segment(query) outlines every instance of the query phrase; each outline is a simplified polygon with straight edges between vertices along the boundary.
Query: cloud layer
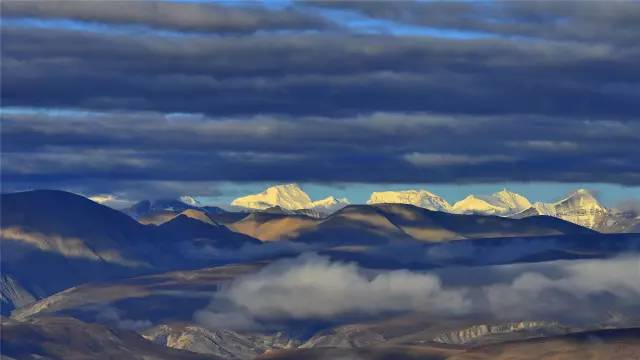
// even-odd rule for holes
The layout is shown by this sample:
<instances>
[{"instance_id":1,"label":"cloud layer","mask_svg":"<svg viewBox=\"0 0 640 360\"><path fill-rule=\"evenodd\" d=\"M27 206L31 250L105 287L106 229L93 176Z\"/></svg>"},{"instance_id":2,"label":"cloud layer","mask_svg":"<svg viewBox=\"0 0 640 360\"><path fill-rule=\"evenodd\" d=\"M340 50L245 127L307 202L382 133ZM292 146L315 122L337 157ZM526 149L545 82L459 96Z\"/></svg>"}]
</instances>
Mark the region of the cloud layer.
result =
<instances>
[{"instance_id":1,"label":"cloud layer","mask_svg":"<svg viewBox=\"0 0 640 360\"><path fill-rule=\"evenodd\" d=\"M619 313L630 319L640 317L640 284L636 281L640 275L640 260L637 255L598 260L571 260L474 268L449 268L430 273L401 270L372 271L353 264L333 261L328 258L312 254L306 254L293 259L275 261L257 273L239 278L221 290L209 307L194 314L196 320L210 327L267 328L278 322L300 319L340 322L354 317L377 317L394 313L417 312L436 315L441 318L453 317L458 315L487 314L506 321L529 319L548 319L578 325L606 321L610 313ZM479 273L480 268L483 274L482 278L469 277L469 272Z\"/></svg>"},{"instance_id":2,"label":"cloud layer","mask_svg":"<svg viewBox=\"0 0 640 360\"><path fill-rule=\"evenodd\" d=\"M88 194L103 193L125 189L130 193L163 188L166 195L192 194L215 195L215 187L206 181L308 181L327 182L342 181L365 182L439 182L530 181L607 182L637 185L640 181L640 164L637 160L637 144L640 140L640 123L628 121L566 119L559 123L553 118L538 116L489 116L381 113L351 117L299 117L266 115L242 117L211 117L200 115L167 115L160 113L95 113L84 115L23 113L3 116L3 180L18 187L25 183L34 187L80 181ZM147 186L131 188L131 182L152 181ZM193 183L180 192L178 182Z\"/></svg>"},{"instance_id":3,"label":"cloud layer","mask_svg":"<svg viewBox=\"0 0 640 360\"><path fill-rule=\"evenodd\" d=\"M143 26L158 29L189 32L234 33L251 33L262 30L300 30L321 29L330 27L330 22L319 17L291 10L273 11L258 7L246 7L241 9L213 4L185 3L158 1L131 2L118 0L109 2L93 1L54 0L45 2L35 1L7 1L2 3L3 16L9 18L30 18L68 20L124 26Z\"/></svg>"},{"instance_id":4,"label":"cloud layer","mask_svg":"<svg viewBox=\"0 0 640 360\"><path fill-rule=\"evenodd\" d=\"M320 318L355 313L372 314L411 309L423 309L455 311L464 311L468 305L459 293L442 290L439 278L426 274L421 274L403 270L389 271L367 276L355 264L341 263L333 263L327 258L311 255L304 255L294 260L281 262L266 268L254 276L247 277L231 286L225 295L236 304L247 309L254 315L261 318L278 318L282 317L303 318Z\"/></svg>"},{"instance_id":5,"label":"cloud layer","mask_svg":"<svg viewBox=\"0 0 640 360\"><path fill-rule=\"evenodd\" d=\"M10 190L31 187L72 187L75 180L99 194L129 182L191 183L222 180L237 181L469 182L544 181L596 182L640 185L638 118L640 48L635 40L640 36L640 7L629 2L599 3L480 2L466 3L413 2L310 2L264 6L259 4L156 2L28 2L8 0L2 3L2 121L3 188Z\"/></svg>"}]
</instances>

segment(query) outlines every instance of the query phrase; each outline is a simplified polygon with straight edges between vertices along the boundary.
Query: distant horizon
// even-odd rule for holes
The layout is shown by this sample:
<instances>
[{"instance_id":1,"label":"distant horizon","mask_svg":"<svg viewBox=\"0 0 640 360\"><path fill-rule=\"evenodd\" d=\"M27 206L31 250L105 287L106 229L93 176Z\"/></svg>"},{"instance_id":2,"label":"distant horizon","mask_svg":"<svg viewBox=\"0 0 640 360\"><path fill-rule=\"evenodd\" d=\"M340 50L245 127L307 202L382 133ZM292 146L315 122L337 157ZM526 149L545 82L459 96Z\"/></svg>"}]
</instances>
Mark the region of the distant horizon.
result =
<instances>
[{"instance_id":1,"label":"distant horizon","mask_svg":"<svg viewBox=\"0 0 640 360\"><path fill-rule=\"evenodd\" d=\"M176 199L182 196L190 196L197 200L202 206L209 206L230 207L230 203L236 198L252 194L257 194L272 186L291 184L296 184L315 201L331 196L338 198L347 198L351 204L366 204L372 192L418 190L425 190L440 196L452 204L463 199L469 195L488 196L504 189L522 195L532 202L553 202L563 199L575 191L582 188L592 193L601 204L608 208L628 207L632 206L636 209L640 204L640 186L627 186L614 184L594 183L589 184L573 183L549 183L541 182L466 184L428 184L422 183L400 184L367 184L357 183L323 184L312 182L293 182L281 181L279 182L242 183L220 182L222 183L211 183L218 195L214 196L188 193L188 186L183 194L178 192L131 198L114 193L104 192L89 193L70 187L38 187L19 189L1 190L5 193L34 190L59 190L72 192L87 197L112 196L114 200L121 201L121 205L106 204L117 209L121 209L143 200Z\"/></svg>"},{"instance_id":2,"label":"distant horizon","mask_svg":"<svg viewBox=\"0 0 640 360\"><path fill-rule=\"evenodd\" d=\"M308 182L276 182L272 183L252 184L233 184L230 192L238 195L225 195L224 187L220 188L223 195L213 198L205 196L193 196L199 201L208 205L224 204L228 205L233 199L242 196L261 192L268 187L282 184L297 183L314 201L331 196L338 198L346 197L352 204L365 204L372 192L378 191L426 190L440 196L452 204L463 199L469 195L490 195L505 188L526 197L532 202L552 202L560 200L580 188L588 189L605 207L616 207L620 202L635 201L640 202L640 186L623 186L615 184L547 183L522 183L462 184L427 184L423 183L401 184L345 184L331 185ZM241 192L246 189L246 193Z\"/></svg>"}]
</instances>

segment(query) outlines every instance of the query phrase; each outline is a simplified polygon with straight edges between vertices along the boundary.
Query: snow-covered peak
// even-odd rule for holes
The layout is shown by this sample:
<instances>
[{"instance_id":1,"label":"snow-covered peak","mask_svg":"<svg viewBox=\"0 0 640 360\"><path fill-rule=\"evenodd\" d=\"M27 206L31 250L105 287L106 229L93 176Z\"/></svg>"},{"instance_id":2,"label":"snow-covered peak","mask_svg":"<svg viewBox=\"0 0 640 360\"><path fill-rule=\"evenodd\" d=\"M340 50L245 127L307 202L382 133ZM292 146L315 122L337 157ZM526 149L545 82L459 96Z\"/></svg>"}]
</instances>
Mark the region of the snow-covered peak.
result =
<instances>
[{"instance_id":1,"label":"snow-covered peak","mask_svg":"<svg viewBox=\"0 0 640 360\"><path fill-rule=\"evenodd\" d=\"M109 194L96 194L98 195L89 196L89 200L95 201L99 204L118 210L126 209L134 203L132 201L120 198L115 195Z\"/></svg>"},{"instance_id":2,"label":"snow-covered peak","mask_svg":"<svg viewBox=\"0 0 640 360\"><path fill-rule=\"evenodd\" d=\"M454 204L451 212L463 214L474 214L497 215L504 213L507 209L501 205L499 201L494 201L489 197L482 197L474 195L468 195L468 196Z\"/></svg>"},{"instance_id":3,"label":"snow-covered peak","mask_svg":"<svg viewBox=\"0 0 640 360\"><path fill-rule=\"evenodd\" d=\"M556 216L555 204L539 202L535 202L532 206L536 211L538 215Z\"/></svg>"},{"instance_id":4,"label":"snow-covered peak","mask_svg":"<svg viewBox=\"0 0 640 360\"><path fill-rule=\"evenodd\" d=\"M110 194L98 194L88 197L88 198L93 201L100 204L116 209L122 209L128 207L133 203L131 201L119 198L117 196Z\"/></svg>"},{"instance_id":5,"label":"snow-covered peak","mask_svg":"<svg viewBox=\"0 0 640 360\"><path fill-rule=\"evenodd\" d=\"M395 191L373 192L366 204L391 203L409 204L431 210L440 211L449 211L451 206L444 198L425 190L406 190L402 191Z\"/></svg>"},{"instance_id":6,"label":"snow-covered peak","mask_svg":"<svg viewBox=\"0 0 640 360\"><path fill-rule=\"evenodd\" d=\"M347 205L351 204L347 198L340 198L338 199L333 196L328 196L326 198L312 202L312 207L330 207L341 204Z\"/></svg>"},{"instance_id":7,"label":"snow-covered peak","mask_svg":"<svg viewBox=\"0 0 640 360\"><path fill-rule=\"evenodd\" d=\"M491 195L492 197L500 200L504 204L508 206L512 211L516 212L520 212L529 208L532 206L531 202L525 197L519 194L504 189Z\"/></svg>"},{"instance_id":8,"label":"snow-covered peak","mask_svg":"<svg viewBox=\"0 0 640 360\"><path fill-rule=\"evenodd\" d=\"M292 210L301 209L306 209L311 207L312 202L309 196L296 184L286 184L269 187L263 192L238 198L232 201L231 205L254 209L262 210L276 206L286 209Z\"/></svg>"},{"instance_id":9,"label":"snow-covered peak","mask_svg":"<svg viewBox=\"0 0 640 360\"><path fill-rule=\"evenodd\" d=\"M196 207L200 207L201 205L199 201L194 198L190 196L184 195L179 198L180 201L188 205Z\"/></svg>"},{"instance_id":10,"label":"snow-covered peak","mask_svg":"<svg viewBox=\"0 0 640 360\"><path fill-rule=\"evenodd\" d=\"M575 191L570 195L566 198L556 203L557 204L565 203L570 202L576 205L583 207L588 207L599 208L604 209L604 208L595 197L591 192L582 188Z\"/></svg>"},{"instance_id":11,"label":"snow-covered peak","mask_svg":"<svg viewBox=\"0 0 640 360\"><path fill-rule=\"evenodd\" d=\"M552 203L548 203L536 202L533 207L538 215L546 215L560 218L573 223L590 228L595 228L603 219L609 211L599 202L592 193L585 189L578 189L567 197L559 201Z\"/></svg>"},{"instance_id":12,"label":"snow-covered peak","mask_svg":"<svg viewBox=\"0 0 640 360\"><path fill-rule=\"evenodd\" d=\"M598 211L606 211L606 208L600 204L593 194L585 189L578 189L565 198L553 203L544 203L538 202L533 206L543 215L557 216L557 213L577 211L588 212L593 210Z\"/></svg>"},{"instance_id":13,"label":"snow-covered peak","mask_svg":"<svg viewBox=\"0 0 640 360\"><path fill-rule=\"evenodd\" d=\"M316 201L312 201L308 195L296 184L286 184L273 186L258 194L250 195L238 198L233 201L230 205L251 209L264 210L276 207L286 210L315 210L322 214L327 214L338 210L351 203L345 198L338 199L332 196Z\"/></svg>"},{"instance_id":14,"label":"snow-covered peak","mask_svg":"<svg viewBox=\"0 0 640 360\"><path fill-rule=\"evenodd\" d=\"M504 189L489 196L484 196L470 195L454 204L451 212L463 214L477 214L488 215L509 216L525 210L532 206L527 198L519 194Z\"/></svg>"},{"instance_id":15,"label":"snow-covered peak","mask_svg":"<svg viewBox=\"0 0 640 360\"><path fill-rule=\"evenodd\" d=\"M565 198L556 202L550 203L537 202L531 206L536 209L540 215L557 216L562 213L579 212L588 212L592 210L601 211L606 211L606 208L600 204L598 200L586 189L578 189Z\"/></svg>"},{"instance_id":16,"label":"snow-covered peak","mask_svg":"<svg viewBox=\"0 0 640 360\"><path fill-rule=\"evenodd\" d=\"M345 198L338 199L332 196L316 201L312 201L308 195L296 184L286 184L273 186L258 194L250 195L238 198L232 201L231 205L241 207L252 209L261 210L277 207L288 210L293 210L312 209L317 210L324 214L335 211L351 203Z\"/></svg>"}]
</instances>

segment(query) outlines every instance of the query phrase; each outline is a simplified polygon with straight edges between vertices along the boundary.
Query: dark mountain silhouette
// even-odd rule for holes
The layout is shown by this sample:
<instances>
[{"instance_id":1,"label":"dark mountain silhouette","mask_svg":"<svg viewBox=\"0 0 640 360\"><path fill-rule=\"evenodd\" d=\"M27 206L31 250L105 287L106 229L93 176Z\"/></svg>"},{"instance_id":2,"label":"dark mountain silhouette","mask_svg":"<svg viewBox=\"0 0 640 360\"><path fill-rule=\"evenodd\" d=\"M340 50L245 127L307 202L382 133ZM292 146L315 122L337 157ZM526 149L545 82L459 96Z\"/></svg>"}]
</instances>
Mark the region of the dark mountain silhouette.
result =
<instances>
[{"instance_id":1,"label":"dark mountain silhouette","mask_svg":"<svg viewBox=\"0 0 640 360\"><path fill-rule=\"evenodd\" d=\"M216 223L211 224L190 216L184 214L180 214L169 221L157 226L160 236L169 236L175 241L191 240L196 241L198 246L210 246L220 248L238 248L244 245L251 244L261 244L261 241L249 236L229 230L227 227Z\"/></svg>"},{"instance_id":2,"label":"dark mountain silhouette","mask_svg":"<svg viewBox=\"0 0 640 360\"><path fill-rule=\"evenodd\" d=\"M186 203L178 199L158 199L156 200L143 200L135 204L128 208L123 210L123 212L136 219L150 215L150 214L162 211L169 211L178 213L188 209L195 209L198 207Z\"/></svg>"},{"instance_id":3,"label":"dark mountain silhouette","mask_svg":"<svg viewBox=\"0 0 640 360\"><path fill-rule=\"evenodd\" d=\"M377 209L376 207L365 205L350 205L334 213L322 221L319 221L316 226L301 234L295 241L312 242L320 242L338 245L347 244L366 244L370 245L381 244L391 241L398 240L412 240L411 236L405 232Z\"/></svg>"},{"instance_id":4,"label":"dark mountain silhouette","mask_svg":"<svg viewBox=\"0 0 640 360\"><path fill-rule=\"evenodd\" d=\"M535 216L522 219L514 219L495 216L471 215L462 215L433 211L407 204L377 204L375 205L349 205L323 219L316 219L305 216L267 213L254 213L230 226L235 230L261 239L270 240L290 239L306 242L317 242L339 244L379 244L397 240L415 240L433 242L467 239L536 236L580 234L595 234L595 231L550 216Z\"/></svg>"},{"instance_id":5,"label":"dark mountain silhouette","mask_svg":"<svg viewBox=\"0 0 640 360\"><path fill-rule=\"evenodd\" d=\"M206 206L202 207L190 207L180 211L164 209L154 209L138 214L134 218L143 224L152 224L159 225L166 222L183 213L189 214L200 213L205 213L209 219L217 223L226 225L240 220L247 216L248 212L237 212L227 211L217 207Z\"/></svg>"},{"instance_id":6,"label":"dark mountain silhouette","mask_svg":"<svg viewBox=\"0 0 640 360\"><path fill-rule=\"evenodd\" d=\"M286 214L276 211L250 213L227 227L216 220L215 214L224 214L224 210L215 208L211 212L184 204L187 208L169 217L160 225L144 225L123 213L68 192L47 190L32 191L2 195L2 291L3 313L7 313L17 304L23 304L31 299L38 299L69 287L87 282L175 269L185 269L216 265L206 256L214 249L233 251L247 245L260 245L259 240L290 240L326 246L355 245L381 245L394 243L437 242L469 239L598 234L593 231L559 219L545 216L535 216L522 219L512 219L492 216L460 215L427 210L410 205L396 204L350 205L321 220L300 214ZM138 208L153 208L154 203L138 204Z\"/></svg>"},{"instance_id":7,"label":"dark mountain silhouette","mask_svg":"<svg viewBox=\"0 0 640 360\"><path fill-rule=\"evenodd\" d=\"M197 260L185 258L184 249L197 249L205 246L232 249L249 243L260 244L258 240L231 231L224 226L214 222L208 223L181 215L165 226L143 225L125 214L72 193L50 190L38 190L2 195L0 237L2 245L2 288L3 313L11 311L14 301L22 303L22 298L39 298L81 283L170 269L189 268L206 265L206 259Z\"/></svg>"},{"instance_id":8,"label":"dark mountain silhouette","mask_svg":"<svg viewBox=\"0 0 640 360\"><path fill-rule=\"evenodd\" d=\"M421 234L421 230L436 230L450 234L457 234L457 238L478 238L501 237L534 236L572 234L592 234L594 231L569 222L548 216L537 216L520 219L513 219L496 216L470 215L462 215L428 210L410 205L398 204L373 205L382 212L389 219L400 227L414 233ZM423 240L437 240L425 236Z\"/></svg>"},{"instance_id":9,"label":"dark mountain silhouette","mask_svg":"<svg viewBox=\"0 0 640 360\"><path fill-rule=\"evenodd\" d=\"M228 224L239 221L249 214L246 212L242 212L228 211L216 206L202 206L201 210L205 211L209 216L217 222L221 224Z\"/></svg>"}]
</instances>

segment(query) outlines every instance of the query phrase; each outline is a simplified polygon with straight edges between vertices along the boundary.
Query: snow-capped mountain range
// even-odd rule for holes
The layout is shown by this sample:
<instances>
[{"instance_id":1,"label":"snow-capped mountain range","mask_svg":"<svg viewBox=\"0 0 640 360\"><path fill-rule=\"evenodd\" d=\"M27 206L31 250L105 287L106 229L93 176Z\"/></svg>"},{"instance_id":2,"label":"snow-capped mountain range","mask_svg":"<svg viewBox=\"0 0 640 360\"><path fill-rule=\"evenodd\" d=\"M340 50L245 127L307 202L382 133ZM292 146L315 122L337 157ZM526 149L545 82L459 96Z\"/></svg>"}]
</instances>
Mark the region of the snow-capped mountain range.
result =
<instances>
[{"instance_id":1,"label":"snow-capped mountain range","mask_svg":"<svg viewBox=\"0 0 640 360\"><path fill-rule=\"evenodd\" d=\"M451 205L444 198L425 190L411 190L397 191L373 192L366 204L393 203L398 203L409 204L435 211L441 211L460 214L477 214L488 215L509 216L514 215L530 208L532 205L528 199L521 195L504 189L489 196L468 195L467 197Z\"/></svg>"},{"instance_id":2,"label":"snow-capped mountain range","mask_svg":"<svg viewBox=\"0 0 640 360\"><path fill-rule=\"evenodd\" d=\"M536 202L530 209L526 209L528 216L535 215L546 215L556 217L591 228L593 228L608 214L608 209L601 205L591 193L584 189L579 189L566 198L554 203L546 203Z\"/></svg>"},{"instance_id":3,"label":"snow-capped mountain range","mask_svg":"<svg viewBox=\"0 0 640 360\"><path fill-rule=\"evenodd\" d=\"M537 202L533 203L522 195L504 189L491 195L470 195L452 205L440 196L426 190L412 190L373 192L366 204L397 203L408 204L431 210L459 214L494 215L498 216L519 218L538 215L552 216L593 229L606 231L611 230L619 231L629 227L636 226L640 221L636 214L623 214L618 211L604 207L588 190L582 189L577 190L565 198L557 202L549 203ZM260 193L241 197L234 200L231 205L238 207L255 210L262 210L277 207L287 210L311 209L326 214L337 210L349 204L348 199L337 199L331 196L321 200L314 201L296 184L286 184L273 186Z\"/></svg>"},{"instance_id":4,"label":"snow-capped mountain range","mask_svg":"<svg viewBox=\"0 0 640 360\"><path fill-rule=\"evenodd\" d=\"M406 203L426 208L432 210L436 210L459 214L493 215L507 217L525 217L537 215L543 215L552 216L590 228L597 228L604 219L608 213L608 209L601 205L593 195L583 188L574 192L566 198L560 201L552 203L544 203L540 202L532 203L525 197L519 194L504 189L488 196L477 195L471 194L451 206L441 197L423 190L419 191L413 190L395 192L373 193L368 202L369 204L380 203ZM407 197L406 194L420 194L420 200L418 201L411 197ZM433 206L434 202L438 206Z\"/></svg>"},{"instance_id":5,"label":"snow-capped mountain range","mask_svg":"<svg viewBox=\"0 0 640 360\"><path fill-rule=\"evenodd\" d=\"M527 198L519 194L504 189L489 196L468 195L466 198L455 203L451 209L451 213L468 214L481 214L486 215L509 216L519 213L533 206Z\"/></svg>"},{"instance_id":6,"label":"snow-capped mountain range","mask_svg":"<svg viewBox=\"0 0 640 360\"><path fill-rule=\"evenodd\" d=\"M366 203L370 205L388 203L408 204L434 211L439 211L456 214L466 214L489 215L518 218L540 215L551 216L602 232L640 232L640 213L606 208L587 190L580 188L558 202L532 202L524 196L505 189L489 195L479 195L471 194L459 201L451 204L443 197L423 189L412 189L410 190L373 192ZM245 212L261 211L305 215L313 217L324 217L350 204L348 199L331 196L318 200L312 200L306 192L297 184L283 184L269 187L260 193L239 197L231 202L231 208ZM145 214L161 211L181 211L201 208L209 211L211 207L204 207L194 198L186 196L171 200L142 201L124 211L136 219Z\"/></svg>"}]
</instances>

